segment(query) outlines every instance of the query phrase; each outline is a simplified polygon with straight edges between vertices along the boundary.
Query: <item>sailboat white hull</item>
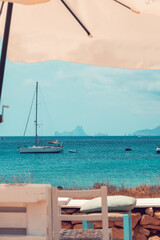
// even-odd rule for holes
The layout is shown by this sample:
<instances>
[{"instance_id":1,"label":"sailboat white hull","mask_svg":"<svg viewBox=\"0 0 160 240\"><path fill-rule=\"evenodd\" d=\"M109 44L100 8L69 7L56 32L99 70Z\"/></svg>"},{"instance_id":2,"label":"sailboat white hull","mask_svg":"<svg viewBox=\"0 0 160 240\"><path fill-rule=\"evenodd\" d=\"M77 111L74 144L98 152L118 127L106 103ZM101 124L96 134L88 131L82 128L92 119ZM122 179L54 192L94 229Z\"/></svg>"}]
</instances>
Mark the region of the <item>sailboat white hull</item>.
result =
<instances>
[{"instance_id":1,"label":"sailboat white hull","mask_svg":"<svg viewBox=\"0 0 160 240\"><path fill-rule=\"evenodd\" d=\"M58 147L52 146L33 146L31 147L19 147L20 154L21 153L58 153L63 151L63 146Z\"/></svg>"}]
</instances>

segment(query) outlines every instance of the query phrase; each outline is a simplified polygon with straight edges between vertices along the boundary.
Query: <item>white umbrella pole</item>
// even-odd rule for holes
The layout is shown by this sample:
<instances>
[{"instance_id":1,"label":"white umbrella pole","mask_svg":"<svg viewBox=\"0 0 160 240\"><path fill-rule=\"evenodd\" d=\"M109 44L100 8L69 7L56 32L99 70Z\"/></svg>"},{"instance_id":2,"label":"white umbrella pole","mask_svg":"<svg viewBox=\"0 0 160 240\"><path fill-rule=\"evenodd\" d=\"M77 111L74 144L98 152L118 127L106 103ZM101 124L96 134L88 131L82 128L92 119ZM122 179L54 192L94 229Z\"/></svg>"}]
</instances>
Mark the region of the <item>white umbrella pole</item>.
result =
<instances>
[{"instance_id":1,"label":"white umbrella pole","mask_svg":"<svg viewBox=\"0 0 160 240\"><path fill-rule=\"evenodd\" d=\"M3 40L1 53L0 66L0 99L1 101L2 90L4 74L6 58L8 43L10 27L12 13L13 3L8 3L7 13L5 25Z\"/></svg>"}]
</instances>

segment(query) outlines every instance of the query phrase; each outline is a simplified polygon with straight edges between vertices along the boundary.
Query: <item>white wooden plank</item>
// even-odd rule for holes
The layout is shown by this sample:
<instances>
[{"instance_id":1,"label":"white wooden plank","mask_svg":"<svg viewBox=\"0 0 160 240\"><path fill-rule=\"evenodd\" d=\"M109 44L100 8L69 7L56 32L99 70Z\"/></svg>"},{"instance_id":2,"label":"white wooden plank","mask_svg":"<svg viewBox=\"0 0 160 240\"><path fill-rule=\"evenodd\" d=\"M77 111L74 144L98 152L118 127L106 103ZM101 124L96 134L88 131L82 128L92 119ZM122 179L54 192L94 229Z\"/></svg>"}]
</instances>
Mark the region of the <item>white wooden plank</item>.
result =
<instances>
[{"instance_id":1,"label":"white wooden plank","mask_svg":"<svg viewBox=\"0 0 160 240\"><path fill-rule=\"evenodd\" d=\"M97 190L76 190L78 191L74 190L75 191L69 190L61 190L58 192L58 196L61 197L77 198L80 199L89 198L87 199L92 198L99 197L101 193L100 191L102 190L99 189L95 189Z\"/></svg>"},{"instance_id":2,"label":"white wooden plank","mask_svg":"<svg viewBox=\"0 0 160 240\"><path fill-rule=\"evenodd\" d=\"M141 199L137 199L136 207L138 208L145 207L160 207L160 198L143 198Z\"/></svg>"},{"instance_id":3,"label":"white wooden plank","mask_svg":"<svg viewBox=\"0 0 160 240\"><path fill-rule=\"evenodd\" d=\"M58 198L58 204L61 205L66 205L73 199L71 198L65 197L62 197Z\"/></svg>"},{"instance_id":4,"label":"white wooden plank","mask_svg":"<svg viewBox=\"0 0 160 240\"><path fill-rule=\"evenodd\" d=\"M27 220L26 216L27 217L26 213L7 213L1 212L0 215L0 228L26 228L27 226Z\"/></svg>"},{"instance_id":5,"label":"white wooden plank","mask_svg":"<svg viewBox=\"0 0 160 240\"><path fill-rule=\"evenodd\" d=\"M58 197L57 192L57 188L52 188L52 204L53 210L52 208L53 212L53 232L54 238L52 239L56 240L59 240L59 235L60 227L58 215L59 215Z\"/></svg>"},{"instance_id":6,"label":"white wooden plank","mask_svg":"<svg viewBox=\"0 0 160 240\"><path fill-rule=\"evenodd\" d=\"M59 215L59 217L61 220L62 221L86 221L84 220L89 221L102 221L102 215L101 213L97 214L99 213L95 214L87 215Z\"/></svg>"},{"instance_id":7,"label":"white wooden plank","mask_svg":"<svg viewBox=\"0 0 160 240\"><path fill-rule=\"evenodd\" d=\"M75 208L81 208L82 205L88 201L90 200L82 199L73 199L65 206L61 206L63 207L70 208L74 207Z\"/></svg>"},{"instance_id":8,"label":"white wooden plank","mask_svg":"<svg viewBox=\"0 0 160 240\"><path fill-rule=\"evenodd\" d=\"M102 186L101 189L101 197L102 195L101 201L102 205L101 203L102 209L102 222L103 236L103 240L109 240L108 227L108 215L107 200L107 188L104 186Z\"/></svg>"},{"instance_id":9,"label":"white wooden plank","mask_svg":"<svg viewBox=\"0 0 160 240\"><path fill-rule=\"evenodd\" d=\"M26 205L26 203L19 203L21 202L17 203L12 203L8 202L10 203L6 202L0 202L0 207L25 207ZM1 194L1 193L0 192L0 194Z\"/></svg>"},{"instance_id":10,"label":"white wooden plank","mask_svg":"<svg viewBox=\"0 0 160 240\"><path fill-rule=\"evenodd\" d=\"M47 207L46 202L41 202L37 203L32 203L27 206L27 235L44 236L46 237L47 235L47 216Z\"/></svg>"},{"instance_id":11,"label":"white wooden plank","mask_svg":"<svg viewBox=\"0 0 160 240\"><path fill-rule=\"evenodd\" d=\"M123 221L123 215L127 213L129 215L131 214L127 212L108 212L107 216L108 214L108 220L111 221ZM100 213L98 213L89 213L89 215L96 215Z\"/></svg>"},{"instance_id":12,"label":"white wooden plank","mask_svg":"<svg viewBox=\"0 0 160 240\"><path fill-rule=\"evenodd\" d=\"M19 202L23 203L28 202L35 202L42 201L46 200L48 193L48 188L51 188L51 185L37 184L19 184L15 185L5 184L0 184L0 202L10 202L12 203Z\"/></svg>"},{"instance_id":13,"label":"white wooden plank","mask_svg":"<svg viewBox=\"0 0 160 240\"><path fill-rule=\"evenodd\" d=\"M48 229L47 234L47 238L48 240L52 240L53 236L53 229L52 216L53 212L52 214L52 189L50 188L48 188L48 198L46 204L47 202L47 210L46 219L47 217L46 222L46 229Z\"/></svg>"}]
</instances>

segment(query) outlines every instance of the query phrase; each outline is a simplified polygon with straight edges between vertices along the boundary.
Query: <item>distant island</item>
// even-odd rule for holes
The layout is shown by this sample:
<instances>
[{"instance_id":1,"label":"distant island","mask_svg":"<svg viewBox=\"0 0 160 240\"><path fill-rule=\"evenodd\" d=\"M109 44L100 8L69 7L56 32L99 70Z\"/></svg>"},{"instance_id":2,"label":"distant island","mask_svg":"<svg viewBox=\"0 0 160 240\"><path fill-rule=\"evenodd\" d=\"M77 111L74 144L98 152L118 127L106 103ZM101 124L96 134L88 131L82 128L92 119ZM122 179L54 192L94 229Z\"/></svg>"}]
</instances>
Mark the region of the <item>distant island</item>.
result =
<instances>
[{"instance_id":1,"label":"distant island","mask_svg":"<svg viewBox=\"0 0 160 240\"><path fill-rule=\"evenodd\" d=\"M77 126L74 130L69 132L70 131L65 131L61 133L61 132L56 131L55 134L55 136L88 136L83 129L83 127L81 126Z\"/></svg>"},{"instance_id":2,"label":"distant island","mask_svg":"<svg viewBox=\"0 0 160 240\"><path fill-rule=\"evenodd\" d=\"M133 135L140 136L160 136L160 126L157 127L153 129L145 129L137 131L134 133L133 134Z\"/></svg>"},{"instance_id":3,"label":"distant island","mask_svg":"<svg viewBox=\"0 0 160 240\"><path fill-rule=\"evenodd\" d=\"M104 133L98 133L94 135L97 137L103 137L108 136L107 132L106 134Z\"/></svg>"},{"instance_id":4,"label":"distant island","mask_svg":"<svg viewBox=\"0 0 160 240\"><path fill-rule=\"evenodd\" d=\"M74 130L70 131L59 132L57 131L55 132L55 136L89 136L84 130L82 126L76 126ZM160 126L157 127L153 129L145 129L139 130L133 133L134 134L130 134L127 136L160 136ZM104 137L109 135L106 133L98 133L91 136L98 137Z\"/></svg>"},{"instance_id":5,"label":"distant island","mask_svg":"<svg viewBox=\"0 0 160 240\"><path fill-rule=\"evenodd\" d=\"M87 135L85 131L84 131L82 126L78 126L72 131L68 131L60 132L56 131L55 134L55 136L90 136L88 135ZM108 136L108 134L98 133L94 135L94 137L107 136Z\"/></svg>"}]
</instances>

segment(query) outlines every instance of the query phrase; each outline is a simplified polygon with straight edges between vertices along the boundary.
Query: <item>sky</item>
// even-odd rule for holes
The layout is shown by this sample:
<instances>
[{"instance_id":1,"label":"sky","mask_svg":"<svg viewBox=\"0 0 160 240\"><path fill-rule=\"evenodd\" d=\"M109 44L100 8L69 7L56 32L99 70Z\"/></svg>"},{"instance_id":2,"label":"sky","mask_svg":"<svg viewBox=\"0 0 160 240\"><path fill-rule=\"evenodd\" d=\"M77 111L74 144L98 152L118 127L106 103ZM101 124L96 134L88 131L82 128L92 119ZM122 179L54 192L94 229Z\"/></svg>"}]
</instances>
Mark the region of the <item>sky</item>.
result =
<instances>
[{"instance_id":1,"label":"sky","mask_svg":"<svg viewBox=\"0 0 160 240\"><path fill-rule=\"evenodd\" d=\"M89 135L94 135L100 133L108 134L110 136L120 136L131 134L138 130L149 128L152 129L160 125L160 70L141 70L119 69L86 65L56 61L51 61L40 63L13 63L7 60L6 64L1 104L9 105L9 109L5 109L4 116L4 121L0 126L1 136L22 136L24 132L25 127L35 88L36 81L39 81L40 94L42 98L39 102L38 106L39 110L39 135L53 136L55 132L71 131L77 126L82 126L85 132ZM35 113L31 118L28 127L27 135L34 135L34 121ZM44 108L42 108L43 104L44 99Z\"/></svg>"}]
</instances>

